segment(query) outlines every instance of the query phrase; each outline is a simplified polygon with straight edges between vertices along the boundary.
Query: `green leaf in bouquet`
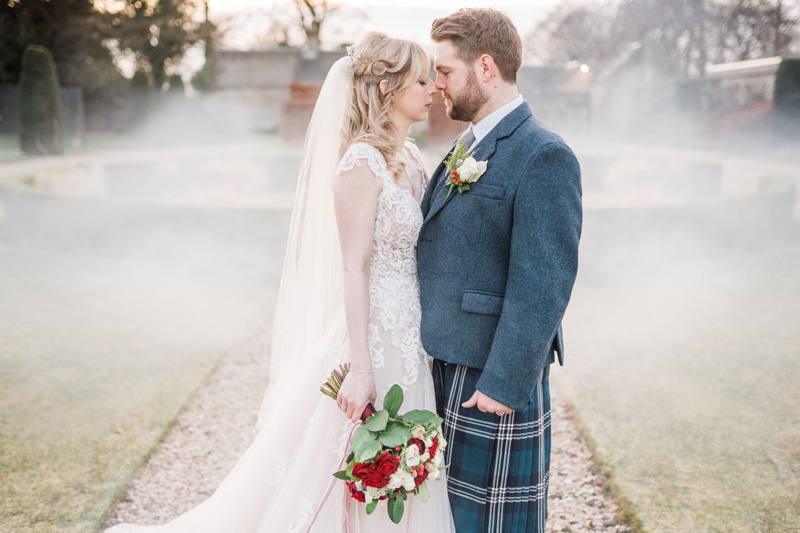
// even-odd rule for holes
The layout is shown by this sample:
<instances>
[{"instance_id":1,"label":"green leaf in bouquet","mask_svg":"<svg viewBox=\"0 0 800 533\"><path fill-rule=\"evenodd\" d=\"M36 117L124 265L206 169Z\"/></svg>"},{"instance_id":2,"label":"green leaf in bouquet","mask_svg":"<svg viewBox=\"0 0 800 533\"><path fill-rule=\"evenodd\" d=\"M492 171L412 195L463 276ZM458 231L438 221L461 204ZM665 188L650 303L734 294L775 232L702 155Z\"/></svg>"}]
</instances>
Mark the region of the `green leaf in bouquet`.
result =
<instances>
[{"instance_id":1,"label":"green leaf in bouquet","mask_svg":"<svg viewBox=\"0 0 800 533\"><path fill-rule=\"evenodd\" d=\"M411 426L422 425L429 431L439 426L443 420L430 411L426 410L413 410L403 414L403 422Z\"/></svg>"},{"instance_id":2,"label":"green leaf in bouquet","mask_svg":"<svg viewBox=\"0 0 800 533\"><path fill-rule=\"evenodd\" d=\"M371 462L381 450L380 444L374 440L369 441L365 441L360 448L356 449L356 461L360 463Z\"/></svg>"},{"instance_id":3,"label":"green leaf in bouquet","mask_svg":"<svg viewBox=\"0 0 800 533\"><path fill-rule=\"evenodd\" d=\"M364 426L360 426L360 427L356 429L350 442L350 446L353 451L357 450L362 446L364 442L371 441L375 441L377 438L377 433L374 433Z\"/></svg>"},{"instance_id":4,"label":"green leaf in bouquet","mask_svg":"<svg viewBox=\"0 0 800 533\"><path fill-rule=\"evenodd\" d=\"M384 400L384 407L392 418L396 417L399 410L404 400L403 392L401 387L395 384L389 390Z\"/></svg>"},{"instance_id":5,"label":"green leaf in bouquet","mask_svg":"<svg viewBox=\"0 0 800 533\"><path fill-rule=\"evenodd\" d=\"M379 439L382 444L387 447L392 448L405 445L411 439L411 432L407 426L399 422L390 422L387 427L386 430L380 433Z\"/></svg>"},{"instance_id":6,"label":"green leaf in bouquet","mask_svg":"<svg viewBox=\"0 0 800 533\"><path fill-rule=\"evenodd\" d=\"M359 478L353 474L353 469L356 463L355 457L355 453L351 453L350 457L351 457L346 468L348 475L350 480L355 481L359 481Z\"/></svg>"},{"instance_id":7,"label":"green leaf in bouquet","mask_svg":"<svg viewBox=\"0 0 800 533\"><path fill-rule=\"evenodd\" d=\"M375 432L379 432L384 430L388 421L389 415L388 411L384 410L380 410L375 413L369 417L366 421L364 425L368 430Z\"/></svg>"},{"instance_id":8,"label":"green leaf in bouquet","mask_svg":"<svg viewBox=\"0 0 800 533\"><path fill-rule=\"evenodd\" d=\"M435 416L431 423L427 424L425 427L427 431L431 431L435 430L441 426L444 421L444 419L440 417L436 416Z\"/></svg>"},{"instance_id":9,"label":"green leaf in bouquet","mask_svg":"<svg viewBox=\"0 0 800 533\"><path fill-rule=\"evenodd\" d=\"M417 489L418 489L418 493L423 503L428 501L430 494L429 495L429 490L427 486L427 481L425 481L419 485Z\"/></svg>"},{"instance_id":10,"label":"green leaf in bouquet","mask_svg":"<svg viewBox=\"0 0 800 533\"><path fill-rule=\"evenodd\" d=\"M366 505L366 512L368 515L373 513L376 508L379 500L373 500L373 501Z\"/></svg>"},{"instance_id":11,"label":"green leaf in bouquet","mask_svg":"<svg viewBox=\"0 0 800 533\"><path fill-rule=\"evenodd\" d=\"M348 481L350 480L350 476L348 474L347 469L340 471L334 473L333 476L337 478L343 480Z\"/></svg>"},{"instance_id":12,"label":"green leaf in bouquet","mask_svg":"<svg viewBox=\"0 0 800 533\"><path fill-rule=\"evenodd\" d=\"M404 511L404 500L400 498L396 497L394 498L390 498L388 504L388 514L390 519L393 523L398 524L402 519Z\"/></svg>"}]
</instances>

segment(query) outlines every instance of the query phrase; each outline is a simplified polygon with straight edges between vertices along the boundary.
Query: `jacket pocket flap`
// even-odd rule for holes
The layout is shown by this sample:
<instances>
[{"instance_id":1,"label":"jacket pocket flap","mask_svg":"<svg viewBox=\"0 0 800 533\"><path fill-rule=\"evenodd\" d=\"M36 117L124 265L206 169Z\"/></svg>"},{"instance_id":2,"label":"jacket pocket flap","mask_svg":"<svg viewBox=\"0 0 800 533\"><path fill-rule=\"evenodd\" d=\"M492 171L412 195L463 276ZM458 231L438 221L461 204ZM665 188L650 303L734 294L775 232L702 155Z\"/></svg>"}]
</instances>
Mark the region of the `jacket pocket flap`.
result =
<instances>
[{"instance_id":1,"label":"jacket pocket flap","mask_svg":"<svg viewBox=\"0 0 800 533\"><path fill-rule=\"evenodd\" d=\"M472 193L481 196L499 200L503 199L505 195L505 188L500 186L485 184L479 182L472 185L468 194Z\"/></svg>"},{"instance_id":2,"label":"jacket pocket flap","mask_svg":"<svg viewBox=\"0 0 800 533\"><path fill-rule=\"evenodd\" d=\"M504 299L504 295L466 290L462 298L461 309L467 312L500 316L502 311Z\"/></svg>"}]
</instances>

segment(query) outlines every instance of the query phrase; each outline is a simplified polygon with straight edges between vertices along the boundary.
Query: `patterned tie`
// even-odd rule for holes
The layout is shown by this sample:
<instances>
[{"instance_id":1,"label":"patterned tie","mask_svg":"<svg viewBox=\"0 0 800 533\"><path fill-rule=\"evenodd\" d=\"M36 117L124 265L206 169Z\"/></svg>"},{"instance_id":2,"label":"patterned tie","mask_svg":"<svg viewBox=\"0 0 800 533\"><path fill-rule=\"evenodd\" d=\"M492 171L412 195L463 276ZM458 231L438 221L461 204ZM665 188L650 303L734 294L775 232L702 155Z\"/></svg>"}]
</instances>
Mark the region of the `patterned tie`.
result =
<instances>
[{"instance_id":1,"label":"patterned tie","mask_svg":"<svg viewBox=\"0 0 800 533\"><path fill-rule=\"evenodd\" d=\"M468 149L469 149L476 139L476 137L473 131L471 126L467 131L461 138L464 142L467 148Z\"/></svg>"}]
</instances>

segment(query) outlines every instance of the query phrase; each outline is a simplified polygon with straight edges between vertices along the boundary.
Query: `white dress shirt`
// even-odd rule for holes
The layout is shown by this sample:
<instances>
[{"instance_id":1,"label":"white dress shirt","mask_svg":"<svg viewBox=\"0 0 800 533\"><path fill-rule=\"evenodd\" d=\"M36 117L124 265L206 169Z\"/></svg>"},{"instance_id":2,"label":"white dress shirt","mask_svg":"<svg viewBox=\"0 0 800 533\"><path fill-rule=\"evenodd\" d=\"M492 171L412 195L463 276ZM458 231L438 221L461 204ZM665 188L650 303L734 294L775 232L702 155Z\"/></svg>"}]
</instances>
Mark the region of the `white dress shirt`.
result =
<instances>
[{"instance_id":1,"label":"white dress shirt","mask_svg":"<svg viewBox=\"0 0 800 533\"><path fill-rule=\"evenodd\" d=\"M470 151L487 135L498 125L500 121L504 118L520 105L523 103L523 96L518 94L516 98L489 114L476 124L470 125L475 136L475 140L469 148Z\"/></svg>"}]
</instances>

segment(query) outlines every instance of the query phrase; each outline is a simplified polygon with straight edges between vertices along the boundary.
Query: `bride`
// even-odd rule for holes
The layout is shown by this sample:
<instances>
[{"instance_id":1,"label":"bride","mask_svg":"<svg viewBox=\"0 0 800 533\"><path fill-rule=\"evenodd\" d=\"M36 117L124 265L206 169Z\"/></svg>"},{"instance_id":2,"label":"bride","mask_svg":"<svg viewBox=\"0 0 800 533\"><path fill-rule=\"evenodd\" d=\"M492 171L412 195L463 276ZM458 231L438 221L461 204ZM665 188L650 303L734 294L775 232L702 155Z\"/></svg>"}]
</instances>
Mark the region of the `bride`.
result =
<instances>
[{"instance_id":1,"label":"bride","mask_svg":"<svg viewBox=\"0 0 800 533\"><path fill-rule=\"evenodd\" d=\"M414 409L436 410L428 357L420 342L420 309L415 246L423 219L419 205L427 183L419 150L406 137L411 124L426 119L436 89L429 78L430 58L423 48L415 43L371 32L332 67L322 87L307 134L276 312L270 368L270 385L259 414L258 433L250 446L210 499L165 525L145 527L119 523L106 533L137 532L337 532L364 533L387 532L442 533L454 530L444 476L429 483L430 499L423 503L419 497L409 497L401 524L391 523L384 506L367 516L364 504L351 498L345 484L331 475L340 468L351 430L369 401L379 410L390 387L398 383L405 393L401 413ZM334 368L344 363L352 364L336 402L320 393L318 388Z\"/></svg>"}]
</instances>

